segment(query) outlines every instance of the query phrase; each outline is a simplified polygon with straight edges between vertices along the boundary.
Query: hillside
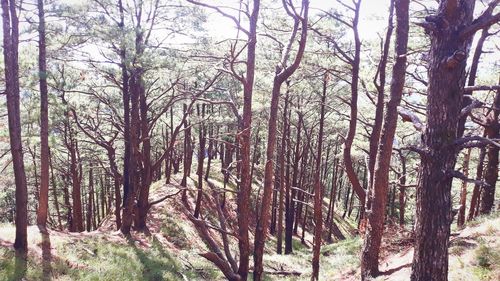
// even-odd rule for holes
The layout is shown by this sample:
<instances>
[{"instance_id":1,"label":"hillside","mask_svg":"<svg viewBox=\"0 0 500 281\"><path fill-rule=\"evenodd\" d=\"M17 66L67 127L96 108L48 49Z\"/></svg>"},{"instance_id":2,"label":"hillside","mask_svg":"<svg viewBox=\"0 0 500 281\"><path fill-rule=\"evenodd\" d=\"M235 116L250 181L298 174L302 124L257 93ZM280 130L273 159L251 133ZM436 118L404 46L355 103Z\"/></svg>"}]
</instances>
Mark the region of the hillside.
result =
<instances>
[{"instance_id":1,"label":"hillside","mask_svg":"<svg viewBox=\"0 0 500 281\"><path fill-rule=\"evenodd\" d=\"M180 195L154 206L149 217L148 225L151 235L134 233L130 240L123 237L120 232L114 231L111 220L105 223L96 231L80 233L72 233L50 230L48 236L42 237L36 226L29 226L29 236L30 250L28 267L25 280L56 280L225 280L218 270L198 254L204 251L205 247L191 223L181 210ZM450 250L450 280L498 280L500 272L500 217L490 217L482 219L459 231L453 232ZM359 252L363 241L358 237L351 237L346 240L323 246L322 251L320 280L359 280ZM295 255L287 256L277 255L274 250L276 243L274 238L268 243L265 261L266 280L310 280L311 242L312 237L306 236L306 245L301 244L298 237L294 242ZM381 269L386 273L375 280L405 280L409 278L412 255L411 241L408 234L397 229L389 228L383 248L385 258ZM0 280L15 280L19 273L12 248L15 230L13 225L5 224L0 227ZM175 192L175 186L156 183L153 188L153 200ZM207 218L214 216L215 211L210 198L206 196L205 205ZM228 210L235 207L228 198ZM234 213L227 216L231 219L235 219Z\"/></svg>"}]
</instances>

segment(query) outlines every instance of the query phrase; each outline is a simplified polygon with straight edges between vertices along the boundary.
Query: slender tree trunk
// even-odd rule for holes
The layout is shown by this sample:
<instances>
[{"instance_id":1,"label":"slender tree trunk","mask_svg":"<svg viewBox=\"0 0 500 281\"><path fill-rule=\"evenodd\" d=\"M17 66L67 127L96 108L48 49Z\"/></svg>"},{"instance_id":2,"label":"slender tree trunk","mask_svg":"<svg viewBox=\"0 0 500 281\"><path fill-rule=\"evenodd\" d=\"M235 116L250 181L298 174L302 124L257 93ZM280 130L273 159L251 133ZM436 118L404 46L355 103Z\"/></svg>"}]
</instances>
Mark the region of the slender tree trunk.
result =
<instances>
[{"instance_id":1,"label":"slender tree trunk","mask_svg":"<svg viewBox=\"0 0 500 281\"><path fill-rule=\"evenodd\" d=\"M2 6L3 28L3 49L5 69L5 81L7 100L8 122L12 160L16 187L15 199L16 197L16 216L15 220L16 228L16 235L14 245L17 254L24 259L26 258L28 249L27 234L28 215L27 204L28 197L26 177L24 165L21 132L19 84L19 69L18 56L19 34L19 21L17 16L15 0L3 0L1 4Z\"/></svg>"},{"instance_id":2,"label":"slender tree trunk","mask_svg":"<svg viewBox=\"0 0 500 281\"><path fill-rule=\"evenodd\" d=\"M393 70L392 77L390 99L386 106L387 110L385 117L381 135L380 144L377 154L373 182L369 193L372 198L366 200L370 203L366 207L368 221L363 249L361 266L362 270L362 279L364 280L377 275L379 271L378 267L380 248L383 233L385 218L385 213L389 184L389 174L394 138L397 125L398 115L397 108L401 101L405 81L407 56L406 55L408 42L409 24L409 0L396 0L395 4L397 21L395 54L396 60Z\"/></svg>"},{"instance_id":3,"label":"slender tree trunk","mask_svg":"<svg viewBox=\"0 0 500 281\"><path fill-rule=\"evenodd\" d=\"M206 171L204 177L205 181L208 181L211 165L211 161L213 157L213 152L214 142L213 137L214 139L213 132L213 124L209 124L208 135L209 140L207 154L207 164ZM208 113L212 114L213 112L213 104L210 108L210 112Z\"/></svg>"},{"instance_id":4,"label":"slender tree trunk","mask_svg":"<svg viewBox=\"0 0 500 281\"><path fill-rule=\"evenodd\" d=\"M394 0L390 0L390 4L387 30L382 50L381 58L378 66L377 73L374 80L374 83L377 90L377 97L375 118L371 135L369 141L369 159L368 163L369 173L369 182L368 186L372 186L375 171L374 171L378 150L384 115L385 84L386 82L386 69L391 42L392 33L394 28L393 23ZM368 201L370 200L370 196L368 196Z\"/></svg>"},{"instance_id":5,"label":"slender tree trunk","mask_svg":"<svg viewBox=\"0 0 500 281\"><path fill-rule=\"evenodd\" d=\"M320 254L322 239L323 220L322 211L322 207L323 195L321 179L321 162L324 130L325 108L327 90L328 80L329 80L328 73L325 73L323 81L323 93L321 98L319 127L318 138L318 143L316 159L316 168L314 178L314 227L315 225L314 234L312 266L312 275L311 280L319 280Z\"/></svg>"},{"instance_id":6,"label":"slender tree trunk","mask_svg":"<svg viewBox=\"0 0 500 281\"><path fill-rule=\"evenodd\" d=\"M462 227L465 222L466 198L467 200L467 182L463 180L462 184L460 196L460 205L457 216L457 226ZM471 148L469 148L466 153L464 157L462 171L462 172L468 179L469 171L469 164L471 152Z\"/></svg>"},{"instance_id":7,"label":"slender tree trunk","mask_svg":"<svg viewBox=\"0 0 500 281\"><path fill-rule=\"evenodd\" d=\"M257 223L255 234L254 247L254 280L258 281L262 280L263 268L263 261L264 247L267 234L266 233L269 223L271 196L273 179L273 162L275 150L276 140L277 119L279 98L282 84L298 69L304 53L307 41L309 2L308 0L302 0L301 16L295 16L295 22L294 29L291 36L287 50L283 54L283 61L277 66L273 84L271 99L270 113L268 127L268 138L266 154L266 162L264 176L264 182L262 202L262 206ZM298 49L292 64L287 67L290 49L295 40L295 35L298 30L299 22L301 27L299 44ZM290 9L289 4L282 2L286 9Z\"/></svg>"},{"instance_id":8,"label":"slender tree trunk","mask_svg":"<svg viewBox=\"0 0 500 281\"><path fill-rule=\"evenodd\" d=\"M199 127L199 144L197 170L198 179L197 186L197 190L198 188L196 203L194 213L194 218L198 218L200 214L203 194L203 167L205 155L205 142L206 144L205 127L203 120ZM202 120L205 115L205 104L202 104L201 109L201 116L200 113L200 109L201 108L197 107L198 111L198 115Z\"/></svg>"},{"instance_id":9,"label":"slender tree trunk","mask_svg":"<svg viewBox=\"0 0 500 281\"><path fill-rule=\"evenodd\" d=\"M405 158L400 150L399 153L401 164L401 173L399 181L399 223L401 227L403 227L405 223L405 216L406 194L405 196L406 188L406 156Z\"/></svg>"},{"instance_id":10,"label":"slender tree trunk","mask_svg":"<svg viewBox=\"0 0 500 281\"><path fill-rule=\"evenodd\" d=\"M291 254L293 251L293 226L295 218L295 206L296 190L298 187L298 183L300 163L300 145L301 139L302 119L302 115L299 111L298 116L298 122L296 134L296 143L295 147L294 156L292 178L291 188L288 187L286 197L287 197L285 225L285 254Z\"/></svg>"},{"instance_id":11,"label":"slender tree trunk","mask_svg":"<svg viewBox=\"0 0 500 281\"><path fill-rule=\"evenodd\" d=\"M90 232L92 229L92 224L94 209L94 185L93 168L91 165L89 168L88 197L87 205L86 224L87 232Z\"/></svg>"},{"instance_id":12,"label":"slender tree trunk","mask_svg":"<svg viewBox=\"0 0 500 281\"><path fill-rule=\"evenodd\" d=\"M281 142L281 150L278 156L279 166L279 193L278 210L277 233L277 253L282 255L283 233L283 222L285 191L286 184L285 173L286 169L285 164L285 154L287 150L286 146L286 142L288 133L288 107L289 103L288 98L288 89L285 98L285 104L283 110L283 120Z\"/></svg>"},{"instance_id":13,"label":"slender tree trunk","mask_svg":"<svg viewBox=\"0 0 500 281\"><path fill-rule=\"evenodd\" d=\"M52 162L52 154L49 148L49 164L51 175L52 187L53 191L54 205L56 210L58 225L59 230L62 231L63 229L61 218L61 214L59 205L59 201L57 192L57 188L56 179L54 175L54 168Z\"/></svg>"},{"instance_id":14,"label":"slender tree trunk","mask_svg":"<svg viewBox=\"0 0 500 281\"><path fill-rule=\"evenodd\" d=\"M81 183L81 178L79 173L77 152L78 148L77 141L75 138L74 133L71 127L70 121L68 119L69 143L68 147L70 156L70 168L72 187L72 204L73 202L72 211L72 229L69 230L75 232L80 232L84 231L83 218L82 202Z\"/></svg>"},{"instance_id":15,"label":"slender tree trunk","mask_svg":"<svg viewBox=\"0 0 500 281\"><path fill-rule=\"evenodd\" d=\"M250 247L249 236L250 204L250 197L252 188L251 167L251 150L252 106L252 99L255 75L256 55L257 31L257 26L260 9L260 0L253 0L253 9L250 15L249 22L249 30L247 51L246 74L243 85L243 110L242 121L239 127L239 136L238 140L240 145L241 168L240 175L241 175L240 188L237 198L238 222L238 234L239 236L238 245L240 256L238 268L238 274L242 280L247 280L248 276L249 266Z\"/></svg>"},{"instance_id":16,"label":"slender tree trunk","mask_svg":"<svg viewBox=\"0 0 500 281\"><path fill-rule=\"evenodd\" d=\"M41 160L40 183L40 190L38 206L39 208L37 214L37 224L43 228L46 227L48 212L49 174L49 158L48 129L48 99L47 78L46 55L45 32L45 26L44 5L43 0L38 0L38 10L39 24L38 28L39 38L38 46L39 56L39 76L40 98L40 124L41 152L40 156Z\"/></svg>"},{"instance_id":17,"label":"slender tree trunk","mask_svg":"<svg viewBox=\"0 0 500 281\"><path fill-rule=\"evenodd\" d=\"M479 206L480 193L481 189L482 186L478 184L475 184L472 192L470 204L469 211L467 219L469 221L475 218L477 206ZM484 160L486 156L486 149L487 148L484 147L480 148L479 158L476 170L476 175L475 179L478 181L482 180L483 176L484 166Z\"/></svg>"},{"instance_id":18,"label":"slender tree trunk","mask_svg":"<svg viewBox=\"0 0 500 281\"><path fill-rule=\"evenodd\" d=\"M191 127L189 123L189 118L190 112L188 112L188 108L186 104L184 104L183 107L186 117L183 123L184 129L184 150L183 173L183 177L181 181L181 187L187 187L187 179L190 173L192 157L191 158L192 153L191 138ZM182 191L182 199L185 203L188 200L187 195L187 190Z\"/></svg>"},{"instance_id":19,"label":"slender tree trunk","mask_svg":"<svg viewBox=\"0 0 500 281\"><path fill-rule=\"evenodd\" d=\"M353 188L360 201L361 205L364 205L366 196L365 191L361 185L353 166L353 163L351 153L352 145L356 134L358 110L357 106L358 100L358 88L359 76L360 62L361 42L359 38L358 26L361 1L359 0L355 2L355 13L352 24L352 27L354 35L354 44L355 52L351 64L351 75L352 77L351 84L350 116L348 133L345 139L344 146L343 156L346 173L350 182L351 182Z\"/></svg>"},{"instance_id":20,"label":"slender tree trunk","mask_svg":"<svg viewBox=\"0 0 500 281\"><path fill-rule=\"evenodd\" d=\"M485 171L484 176L485 185L481 193L481 197L480 214L490 214L494 206L496 184L498 176L499 154L500 149L494 145L488 145L487 150L487 154L488 160ZM500 136L500 125L499 121L500 109L500 90L497 90L493 107L494 108L487 118L486 122L487 126L485 130L487 137L491 139L498 139Z\"/></svg>"}]
</instances>

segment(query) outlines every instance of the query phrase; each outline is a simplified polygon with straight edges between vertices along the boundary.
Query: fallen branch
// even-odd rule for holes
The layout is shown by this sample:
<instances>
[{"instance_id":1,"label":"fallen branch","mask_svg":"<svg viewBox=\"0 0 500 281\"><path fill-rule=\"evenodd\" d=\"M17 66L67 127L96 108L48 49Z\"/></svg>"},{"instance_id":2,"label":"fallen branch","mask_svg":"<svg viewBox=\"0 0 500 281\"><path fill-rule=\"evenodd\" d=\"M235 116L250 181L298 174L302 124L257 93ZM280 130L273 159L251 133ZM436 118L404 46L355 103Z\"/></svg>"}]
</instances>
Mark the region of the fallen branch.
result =
<instances>
[{"instance_id":1,"label":"fallen branch","mask_svg":"<svg viewBox=\"0 0 500 281\"><path fill-rule=\"evenodd\" d=\"M286 271L282 270L278 271L266 271L265 269L264 273L271 275L275 275L292 276L298 276L302 275L302 272L296 271Z\"/></svg>"},{"instance_id":2,"label":"fallen branch","mask_svg":"<svg viewBox=\"0 0 500 281\"><path fill-rule=\"evenodd\" d=\"M176 192L172 194L169 194L157 200L153 201L149 203L149 208L153 207L152 206L162 202L177 195L181 192L185 190L187 190L187 188L181 188Z\"/></svg>"}]
</instances>

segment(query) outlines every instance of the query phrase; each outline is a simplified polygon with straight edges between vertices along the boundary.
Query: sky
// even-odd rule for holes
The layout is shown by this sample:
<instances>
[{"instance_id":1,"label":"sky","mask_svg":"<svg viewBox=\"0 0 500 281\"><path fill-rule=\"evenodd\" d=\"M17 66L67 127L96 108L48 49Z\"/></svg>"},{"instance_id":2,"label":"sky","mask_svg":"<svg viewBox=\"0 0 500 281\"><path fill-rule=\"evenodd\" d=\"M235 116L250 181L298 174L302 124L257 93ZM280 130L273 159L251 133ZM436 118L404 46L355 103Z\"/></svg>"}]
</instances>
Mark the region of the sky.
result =
<instances>
[{"instance_id":1,"label":"sky","mask_svg":"<svg viewBox=\"0 0 500 281\"><path fill-rule=\"evenodd\" d=\"M389 5L390 0L362 0L361 5L359 28L361 39L367 39L378 38L376 33L383 33L385 28L386 28ZM235 27L232 21L214 12L209 12L210 15L206 24L207 29L216 36L227 38L228 34L235 34ZM311 14L319 13L322 10L327 10L340 5L334 0L310 0L310 8ZM219 0L218 3L229 3L234 2L234 0ZM352 3L348 0L345 0L345 3ZM300 1L296 0L294 3L298 3Z\"/></svg>"}]
</instances>

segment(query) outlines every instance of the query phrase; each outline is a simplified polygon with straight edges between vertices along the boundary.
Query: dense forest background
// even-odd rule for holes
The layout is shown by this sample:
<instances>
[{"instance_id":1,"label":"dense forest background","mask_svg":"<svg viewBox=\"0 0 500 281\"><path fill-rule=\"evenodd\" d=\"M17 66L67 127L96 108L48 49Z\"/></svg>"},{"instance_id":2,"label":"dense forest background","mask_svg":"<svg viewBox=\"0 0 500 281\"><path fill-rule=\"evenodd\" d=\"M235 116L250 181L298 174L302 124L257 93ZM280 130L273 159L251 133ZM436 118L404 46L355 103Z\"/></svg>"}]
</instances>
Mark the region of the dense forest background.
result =
<instances>
[{"instance_id":1,"label":"dense forest background","mask_svg":"<svg viewBox=\"0 0 500 281\"><path fill-rule=\"evenodd\" d=\"M26 275L26 262L31 252L28 225L37 225L45 243L57 233L109 233L132 241L141 235L156 242L157 222L170 231L163 235L180 249L188 249L190 241L200 241L200 246L189 253L200 254L217 273L210 277L195 276L191 279L263 280L272 277L338 281L349 275L366 280L382 275L380 267L391 237L401 235L414 252L410 260L411 275L396 280L448 280L450 237L482 216L494 214L499 208L497 184L500 141L500 49L498 0L413 0L331 0L240 0L213 1L137 0L2 0L3 55L0 60L0 221L15 239L0 237L0 246L15 248L17 278ZM358 271L337 278L321 272L327 256L343 255L328 247L355 239L359 242ZM307 260L308 269L274 269L265 259L274 254ZM186 233L171 231L176 220L185 221L192 230L185 242ZM44 267L44 278L58 278L57 269ZM11 257L11 250L5 250L2 257ZM45 250L42 260L50 259Z\"/></svg>"}]
</instances>

